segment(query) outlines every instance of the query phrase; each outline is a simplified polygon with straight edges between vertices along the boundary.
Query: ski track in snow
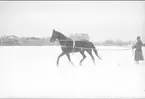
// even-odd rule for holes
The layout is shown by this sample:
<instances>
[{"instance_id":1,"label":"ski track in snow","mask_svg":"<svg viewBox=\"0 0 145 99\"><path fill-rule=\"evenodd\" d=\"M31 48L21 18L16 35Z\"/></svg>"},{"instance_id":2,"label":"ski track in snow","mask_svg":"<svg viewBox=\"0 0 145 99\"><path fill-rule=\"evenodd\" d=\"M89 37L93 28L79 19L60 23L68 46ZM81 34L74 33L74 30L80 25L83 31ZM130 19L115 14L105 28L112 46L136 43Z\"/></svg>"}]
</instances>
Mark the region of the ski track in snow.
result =
<instances>
[{"instance_id":1,"label":"ski track in snow","mask_svg":"<svg viewBox=\"0 0 145 99\"><path fill-rule=\"evenodd\" d=\"M12 46L8 47L0 46L0 78L1 79L0 84L0 98L18 97L27 98L35 97L42 98L85 98L89 98L108 97L106 98L123 97L127 98L130 97L145 97L145 63L144 61L137 65L134 61L132 54L132 50L109 51L98 50L98 54L102 57L103 60L99 60L93 52L95 58L96 64L95 66L89 55L85 52L87 58L83 62L82 66L79 66L79 62L82 58L81 53L74 53L74 55L71 54L71 58L75 66L72 66L69 62L66 56L60 57L59 67L56 66L56 61L58 56L61 52L61 48L58 46L31 46L27 47L19 46L12 47ZM95 48L100 48L107 49L113 47L97 47ZM143 49L144 54L145 53L145 49Z\"/></svg>"}]
</instances>

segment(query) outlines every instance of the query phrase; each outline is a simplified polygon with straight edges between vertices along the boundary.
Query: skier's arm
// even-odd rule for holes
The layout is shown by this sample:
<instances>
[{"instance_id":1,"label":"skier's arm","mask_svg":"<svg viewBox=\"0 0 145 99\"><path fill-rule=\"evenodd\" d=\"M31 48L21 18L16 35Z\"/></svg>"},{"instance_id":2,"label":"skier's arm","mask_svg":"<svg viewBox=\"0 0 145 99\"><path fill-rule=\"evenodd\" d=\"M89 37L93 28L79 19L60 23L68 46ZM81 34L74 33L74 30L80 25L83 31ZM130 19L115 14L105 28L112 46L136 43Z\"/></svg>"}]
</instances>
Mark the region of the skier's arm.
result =
<instances>
[{"instance_id":1,"label":"skier's arm","mask_svg":"<svg viewBox=\"0 0 145 99\"><path fill-rule=\"evenodd\" d=\"M135 49L136 48L136 44L132 46L132 49Z\"/></svg>"}]
</instances>

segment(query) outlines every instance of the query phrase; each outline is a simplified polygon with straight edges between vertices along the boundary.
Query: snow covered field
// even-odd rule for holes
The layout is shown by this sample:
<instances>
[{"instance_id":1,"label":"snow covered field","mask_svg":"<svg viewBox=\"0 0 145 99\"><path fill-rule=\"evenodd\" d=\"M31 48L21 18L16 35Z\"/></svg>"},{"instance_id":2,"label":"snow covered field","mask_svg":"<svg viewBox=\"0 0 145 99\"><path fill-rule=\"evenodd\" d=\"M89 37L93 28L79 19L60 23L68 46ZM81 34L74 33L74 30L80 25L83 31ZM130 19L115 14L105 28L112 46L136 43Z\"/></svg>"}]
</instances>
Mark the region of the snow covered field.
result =
<instances>
[{"instance_id":1,"label":"snow covered field","mask_svg":"<svg viewBox=\"0 0 145 99\"><path fill-rule=\"evenodd\" d=\"M105 49L98 51L99 55L101 56L103 60L99 60L94 54L96 62L96 65L94 65L89 55L86 53L87 57L84 61L82 66L79 66L79 62L82 58L80 53L71 54L71 58L75 65L76 66L72 66L69 62L66 56L61 57L59 67L56 66L56 61L58 56L61 52L60 46L35 46L25 47L20 46L11 47L13 46L7 47L1 46L0 49L0 98L6 97L4 98L18 97L25 98L30 97L37 98L35 97L42 98L77 98L94 98L105 97L110 98L121 97L119 98L127 97L125 98L132 97L145 97L145 62L142 62L138 65L133 61L132 50L124 50L116 51L106 50L113 47L95 47L99 49ZM145 49L143 49L144 55L145 57ZM120 50L121 48L116 47Z\"/></svg>"}]
</instances>

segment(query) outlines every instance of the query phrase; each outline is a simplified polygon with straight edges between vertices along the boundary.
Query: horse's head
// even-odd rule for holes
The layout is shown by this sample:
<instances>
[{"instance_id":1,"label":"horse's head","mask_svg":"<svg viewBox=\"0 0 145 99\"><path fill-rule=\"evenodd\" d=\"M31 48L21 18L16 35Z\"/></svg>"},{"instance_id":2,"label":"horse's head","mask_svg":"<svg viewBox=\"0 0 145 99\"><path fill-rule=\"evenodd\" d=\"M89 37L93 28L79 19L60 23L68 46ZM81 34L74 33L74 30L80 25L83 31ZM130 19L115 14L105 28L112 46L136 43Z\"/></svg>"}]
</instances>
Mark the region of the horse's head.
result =
<instances>
[{"instance_id":1,"label":"horse's head","mask_svg":"<svg viewBox=\"0 0 145 99\"><path fill-rule=\"evenodd\" d=\"M52 42L56 41L59 37L58 33L56 32L58 31L52 30L52 35L50 39L50 42Z\"/></svg>"},{"instance_id":2,"label":"horse's head","mask_svg":"<svg viewBox=\"0 0 145 99\"><path fill-rule=\"evenodd\" d=\"M55 30L51 30L53 31L52 34L51 39L50 37L50 42L55 42L56 40L61 41L61 40L65 40L70 39L66 37L66 36L59 32Z\"/></svg>"}]
</instances>

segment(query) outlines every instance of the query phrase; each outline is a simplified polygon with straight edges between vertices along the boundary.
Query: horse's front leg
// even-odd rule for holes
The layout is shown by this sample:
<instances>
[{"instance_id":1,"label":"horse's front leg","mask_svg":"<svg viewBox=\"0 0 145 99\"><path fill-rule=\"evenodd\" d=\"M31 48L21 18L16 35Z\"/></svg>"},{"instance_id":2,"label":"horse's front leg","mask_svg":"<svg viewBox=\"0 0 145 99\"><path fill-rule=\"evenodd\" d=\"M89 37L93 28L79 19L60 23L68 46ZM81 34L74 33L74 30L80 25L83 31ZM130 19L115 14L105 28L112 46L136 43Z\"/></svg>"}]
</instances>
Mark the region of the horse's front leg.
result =
<instances>
[{"instance_id":1,"label":"horse's front leg","mask_svg":"<svg viewBox=\"0 0 145 99\"><path fill-rule=\"evenodd\" d=\"M57 61L57 67L59 65L59 61L60 57L61 57L67 53L63 52L58 56Z\"/></svg>"},{"instance_id":2,"label":"horse's front leg","mask_svg":"<svg viewBox=\"0 0 145 99\"><path fill-rule=\"evenodd\" d=\"M68 52L66 55L70 63L74 66L73 62L71 61L70 54Z\"/></svg>"}]
</instances>

